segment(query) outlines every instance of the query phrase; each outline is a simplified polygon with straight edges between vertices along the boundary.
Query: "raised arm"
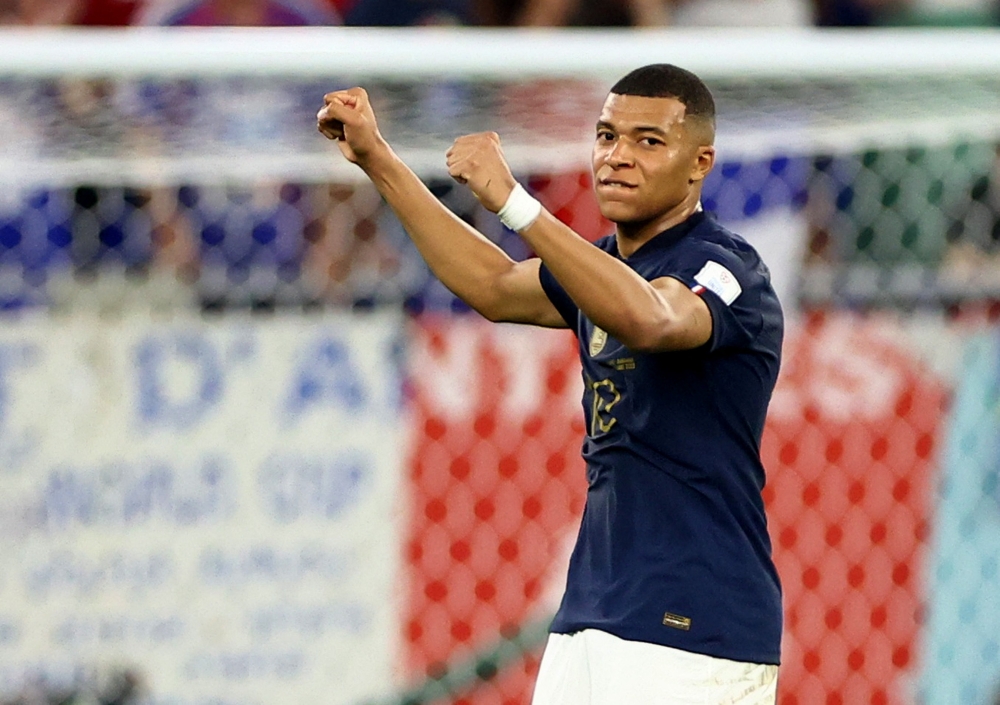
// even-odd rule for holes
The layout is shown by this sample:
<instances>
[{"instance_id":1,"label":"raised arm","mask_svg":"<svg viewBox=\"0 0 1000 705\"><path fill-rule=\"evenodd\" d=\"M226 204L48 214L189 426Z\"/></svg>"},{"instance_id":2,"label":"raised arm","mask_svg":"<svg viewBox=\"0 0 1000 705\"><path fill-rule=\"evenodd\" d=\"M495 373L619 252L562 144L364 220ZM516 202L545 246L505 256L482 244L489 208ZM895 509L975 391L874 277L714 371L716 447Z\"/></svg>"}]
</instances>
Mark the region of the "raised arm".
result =
<instances>
[{"instance_id":1,"label":"raised arm","mask_svg":"<svg viewBox=\"0 0 1000 705\"><path fill-rule=\"evenodd\" d=\"M665 277L648 282L623 262L587 242L567 226L543 209L538 217L520 233L587 318L631 349L637 351L659 351L692 349L707 343L712 333L711 313L705 301L677 279ZM515 183L503 161L496 135L491 132L459 137L448 154L449 171L460 183L466 183L489 211L497 212L508 202Z\"/></svg>"},{"instance_id":2,"label":"raised arm","mask_svg":"<svg viewBox=\"0 0 1000 705\"><path fill-rule=\"evenodd\" d=\"M443 206L404 162L399 158L380 134L367 94L362 88L353 89L328 94L317 116L319 129L325 136L336 141L345 157L364 171L399 219L430 268L443 284L474 309L490 320L524 323L550 327L565 327L566 323L543 291L538 277L539 259L515 262L498 247Z\"/></svg>"}]
</instances>

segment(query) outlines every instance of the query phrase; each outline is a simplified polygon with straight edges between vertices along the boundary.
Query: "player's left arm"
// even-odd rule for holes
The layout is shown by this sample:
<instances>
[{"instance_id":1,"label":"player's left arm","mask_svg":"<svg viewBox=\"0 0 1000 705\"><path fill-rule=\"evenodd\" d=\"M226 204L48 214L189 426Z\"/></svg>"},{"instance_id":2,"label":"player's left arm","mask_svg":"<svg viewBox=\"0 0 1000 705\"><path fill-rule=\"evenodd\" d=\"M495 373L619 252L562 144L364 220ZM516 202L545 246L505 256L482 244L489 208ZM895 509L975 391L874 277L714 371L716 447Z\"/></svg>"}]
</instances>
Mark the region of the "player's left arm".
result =
<instances>
[{"instance_id":1,"label":"player's left arm","mask_svg":"<svg viewBox=\"0 0 1000 705\"><path fill-rule=\"evenodd\" d=\"M648 282L624 263L590 244L544 209L538 219L520 233L584 314L594 323L632 350L648 352L693 349L708 343L712 335L713 320L708 304L681 280L667 276Z\"/></svg>"},{"instance_id":2,"label":"player's left arm","mask_svg":"<svg viewBox=\"0 0 1000 705\"><path fill-rule=\"evenodd\" d=\"M597 248L543 209L537 220L519 232L587 318L632 350L645 352L691 349L707 343L712 336L712 317L706 302L676 278L664 277L648 282L621 261ZM447 163L451 176L469 187L484 206L496 214L508 200L515 182L503 155L499 139L494 132L460 137L448 152Z\"/></svg>"}]
</instances>

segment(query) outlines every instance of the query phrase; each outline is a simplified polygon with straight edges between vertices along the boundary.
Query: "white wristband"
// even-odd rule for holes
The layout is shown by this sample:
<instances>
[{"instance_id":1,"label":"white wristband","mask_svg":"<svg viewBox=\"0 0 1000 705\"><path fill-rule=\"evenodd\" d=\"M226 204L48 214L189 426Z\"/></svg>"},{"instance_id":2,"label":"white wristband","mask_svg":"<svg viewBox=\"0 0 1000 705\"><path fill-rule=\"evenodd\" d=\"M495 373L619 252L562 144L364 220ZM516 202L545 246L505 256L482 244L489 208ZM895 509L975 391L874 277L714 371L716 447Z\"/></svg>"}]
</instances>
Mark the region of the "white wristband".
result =
<instances>
[{"instance_id":1,"label":"white wristband","mask_svg":"<svg viewBox=\"0 0 1000 705\"><path fill-rule=\"evenodd\" d=\"M519 232L525 229L535 222L542 210L541 202L534 198L518 183L514 188L505 204L497 213L502 223L512 230Z\"/></svg>"}]
</instances>

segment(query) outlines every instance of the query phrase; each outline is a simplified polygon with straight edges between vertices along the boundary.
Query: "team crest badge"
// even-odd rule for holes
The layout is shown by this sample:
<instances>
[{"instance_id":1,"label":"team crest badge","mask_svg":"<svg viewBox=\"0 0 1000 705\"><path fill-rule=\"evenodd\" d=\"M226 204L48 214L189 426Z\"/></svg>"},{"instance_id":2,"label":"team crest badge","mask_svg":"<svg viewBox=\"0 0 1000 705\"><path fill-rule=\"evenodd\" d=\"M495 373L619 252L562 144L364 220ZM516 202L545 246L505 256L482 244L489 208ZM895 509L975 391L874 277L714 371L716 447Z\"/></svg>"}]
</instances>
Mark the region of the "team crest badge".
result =
<instances>
[{"instance_id":1,"label":"team crest badge","mask_svg":"<svg viewBox=\"0 0 1000 705\"><path fill-rule=\"evenodd\" d=\"M589 352L592 358L593 357L599 354L604 348L606 344L608 336L604 330L596 326L594 326L593 334L592 334L589 345Z\"/></svg>"}]
</instances>

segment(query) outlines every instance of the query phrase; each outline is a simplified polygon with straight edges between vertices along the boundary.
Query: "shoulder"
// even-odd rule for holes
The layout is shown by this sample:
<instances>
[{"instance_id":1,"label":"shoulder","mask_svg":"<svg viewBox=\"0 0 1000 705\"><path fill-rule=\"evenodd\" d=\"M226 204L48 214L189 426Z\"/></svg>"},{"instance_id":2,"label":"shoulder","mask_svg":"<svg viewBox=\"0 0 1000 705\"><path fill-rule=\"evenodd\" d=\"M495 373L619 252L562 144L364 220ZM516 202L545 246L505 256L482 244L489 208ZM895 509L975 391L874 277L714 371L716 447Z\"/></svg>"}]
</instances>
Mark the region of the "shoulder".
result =
<instances>
[{"instance_id":1,"label":"shoulder","mask_svg":"<svg viewBox=\"0 0 1000 705\"><path fill-rule=\"evenodd\" d=\"M710 291L714 293L728 305L738 300L747 305L757 307L774 298L770 272L755 249L742 237L717 223L714 219L707 219L684 238L678 247L679 271L686 274L680 278L696 292Z\"/></svg>"},{"instance_id":2,"label":"shoulder","mask_svg":"<svg viewBox=\"0 0 1000 705\"><path fill-rule=\"evenodd\" d=\"M690 261L692 265L711 261L728 269L741 281L748 283L770 282L770 274L756 249L742 237L719 224L713 219L708 219L688 235L682 246L682 256Z\"/></svg>"},{"instance_id":3,"label":"shoulder","mask_svg":"<svg viewBox=\"0 0 1000 705\"><path fill-rule=\"evenodd\" d=\"M719 253L727 253L732 256L742 259L755 257L759 259L756 251L744 238L725 227L713 218L707 218L704 222L694 229L685 240L687 245L696 251Z\"/></svg>"}]
</instances>

